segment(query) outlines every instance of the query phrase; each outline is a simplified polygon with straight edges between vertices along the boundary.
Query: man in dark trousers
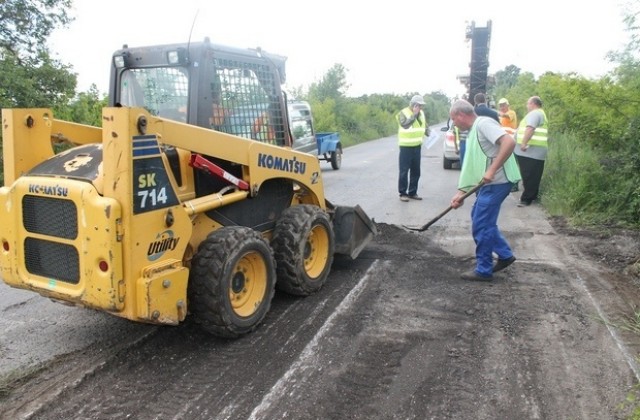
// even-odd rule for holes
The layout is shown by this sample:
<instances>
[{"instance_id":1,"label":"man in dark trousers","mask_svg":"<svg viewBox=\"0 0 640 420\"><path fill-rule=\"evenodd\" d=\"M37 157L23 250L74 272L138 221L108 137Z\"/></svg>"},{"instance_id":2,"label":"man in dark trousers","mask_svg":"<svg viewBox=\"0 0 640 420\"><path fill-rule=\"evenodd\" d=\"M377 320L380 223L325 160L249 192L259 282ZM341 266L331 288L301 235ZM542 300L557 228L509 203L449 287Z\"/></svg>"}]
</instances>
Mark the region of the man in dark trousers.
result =
<instances>
[{"instance_id":1,"label":"man in dark trousers","mask_svg":"<svg viewBox=\"0 0 640 420\"><path fill-rule=\"evenodd\" d=\"M421 171L420 165L421 161L421 151L424 135L428 136L430 132L424 112L422 109L425 104L423 97L419 95L415 95L411 98L409 106L401 110L396 116L397 121L399 126L398 131L398 142L400 151L399 158L399 175L398 188L400 200L407 203L410 200L423 200L417 193L418 183L420 177Z\"/></svg>"},{"instance_id":2,"label":"man in dark trousers","mask_svg":"<svg viewBox=\"0 0 640 420\"><path fill-rule=\"evenodd\" d=\"M524 189L520 199L519 207L526 207L539 198L539 192L540 184L548 151L548 120L546 114L542 108L542 100L537 96L531 96L527 102L527 114L520 124L516 134L517 144L514 151L522 176L522 180Z\"/></svg>"},{"instance_id":3,"label":"man in dark trousers","mask_svg":"<svg viewBox=\"0 0 640 420\"><path fill-rule=\"evenodd\" d=\"M500 123L498 112L488 107L485 94L481 93L477 93L474 97L475 109L475 113L479 116L486 116L491 118Z\"/></svg>"}]
</instances>

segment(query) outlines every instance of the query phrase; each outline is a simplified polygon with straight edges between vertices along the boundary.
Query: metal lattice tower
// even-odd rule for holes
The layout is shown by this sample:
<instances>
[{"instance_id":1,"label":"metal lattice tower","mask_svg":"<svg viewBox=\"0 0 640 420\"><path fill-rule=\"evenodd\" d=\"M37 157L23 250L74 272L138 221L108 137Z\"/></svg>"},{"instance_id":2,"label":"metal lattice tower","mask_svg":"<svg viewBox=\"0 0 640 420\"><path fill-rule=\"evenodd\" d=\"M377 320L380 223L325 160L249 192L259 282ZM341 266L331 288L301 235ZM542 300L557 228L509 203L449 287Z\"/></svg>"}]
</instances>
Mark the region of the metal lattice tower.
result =
<instances>
[{"instance_id":1,"label":"metal lattice tower","mask_svg":"<svg viewBox=\"0 0 640 420\"><path fill-rule=\"evenodd\" d=\"M469 65L470 69L469 80L469 101L473 104L473 99L476 93L486 93L489 62L489 49L491 34L491 22L490 19L485 27L476 27L474 21L468 26L466 36L467 40L471 40L471 60Z\"/></svg>"}]
</instances>

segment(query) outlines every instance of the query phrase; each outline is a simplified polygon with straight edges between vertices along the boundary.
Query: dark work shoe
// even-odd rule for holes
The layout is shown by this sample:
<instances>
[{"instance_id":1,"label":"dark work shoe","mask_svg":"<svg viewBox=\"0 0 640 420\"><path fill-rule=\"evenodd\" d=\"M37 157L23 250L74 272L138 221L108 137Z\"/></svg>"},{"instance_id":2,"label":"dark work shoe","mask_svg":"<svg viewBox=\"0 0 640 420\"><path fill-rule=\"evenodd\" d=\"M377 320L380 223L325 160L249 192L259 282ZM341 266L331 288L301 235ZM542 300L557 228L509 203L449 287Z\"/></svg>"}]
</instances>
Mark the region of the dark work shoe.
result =
<instances>
[{"instance_id":1,"label":"dark work shoe","mask_svg":"<svg viewBox=\"0 0 640 420\"><path fill-rule=\"evenodd\" d=\"M404 202L408 202L409 201L409 197L406 195L400 195L400 200Z\"/></svg>"},{"instance_id":2,"label":"dark work shoe","mask_svg":"<svg viewBox=\"0 0 640 420\"><path fill-rule=\"evenodd\" d=\"M529 206L531 205L531 201L520 201L517 206L520 207L524 207Z\"/></svg>"},{"instance_id":3,"label":"dark work shoe","mask_svg":"<svg viewBox=\"0 0 640 420\"><path fill-rule=\"evenodd\" d=\"M491 281L493 277L491 276L483 276L479 274L474 270L471 271L462 273L460 277L465 280L478 281Z\"/></svg>"},{"instance_id":4,"label":"dark work shoe","mask_svg":"<svg viewBox=\"0 0 640 420\"><path fill-rule=\"evenodd\" d=\"M506 268L516 261L516 260L515 256L511 256L510 258L504 259L499 259L493 267L493 272L495 273L505 269Z\"/></svg>"},{"instance_id":5,"label":"dark work shoe","mask_svg":"<svg viewBox=\"0 0 640 420\"><path fill-rule=\"evenodd\" d=\"M422 200L422 197L421 197L416 194L417 195L409 195L408 198L414 200Z\"/></svg>"}]
</instances>

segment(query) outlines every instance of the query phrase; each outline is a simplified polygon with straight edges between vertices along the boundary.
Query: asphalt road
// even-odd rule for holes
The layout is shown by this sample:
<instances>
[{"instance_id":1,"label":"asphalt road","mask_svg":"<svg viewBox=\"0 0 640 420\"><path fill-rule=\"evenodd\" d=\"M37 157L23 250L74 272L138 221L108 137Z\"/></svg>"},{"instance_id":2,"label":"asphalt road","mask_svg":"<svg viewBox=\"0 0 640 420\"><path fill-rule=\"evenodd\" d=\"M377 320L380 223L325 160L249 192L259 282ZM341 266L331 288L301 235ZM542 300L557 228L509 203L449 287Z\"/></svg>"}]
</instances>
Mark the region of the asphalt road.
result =
<instances>
[{"instance_id":1,"label":"asphalt road","mask_svg":"<svg viewBox=\"0 0 640 420\"><path fill-rule=\"evenodd\" d=\"M0 418L76 419L430 419L589 419L622 418L624 399L638 381L639 371L635 358L640 349L637 338L606 324L610 317L639 299L637 292L584 257L578 244L554 231L541 207L517 208L517 192L506 199L499 224L516 251L518 261L489 284L462 281L458 274L472 266L474 245L470 235L469 211L473 200L449 213L424 233L409 232L400 225L422 225L446 208L455 191L458 170L443 170L440 143L423 150L422 175L419 191L424 201L400 202L397 193L397 139L391 137L345 149L341 170L332 170L329 163L322 163L326 197L335 204L361 206L377 223L381 232L356 260L337 258L326 286L318 293L303 299L277 293L263 326L242 339L229 341L208 337L190 324L179 327L156 327L136 324L94 311L63 306L28 292L0 286L0 353L0 374L17 376L34 371L0 401Z\"/></svg>"}]
</instances>

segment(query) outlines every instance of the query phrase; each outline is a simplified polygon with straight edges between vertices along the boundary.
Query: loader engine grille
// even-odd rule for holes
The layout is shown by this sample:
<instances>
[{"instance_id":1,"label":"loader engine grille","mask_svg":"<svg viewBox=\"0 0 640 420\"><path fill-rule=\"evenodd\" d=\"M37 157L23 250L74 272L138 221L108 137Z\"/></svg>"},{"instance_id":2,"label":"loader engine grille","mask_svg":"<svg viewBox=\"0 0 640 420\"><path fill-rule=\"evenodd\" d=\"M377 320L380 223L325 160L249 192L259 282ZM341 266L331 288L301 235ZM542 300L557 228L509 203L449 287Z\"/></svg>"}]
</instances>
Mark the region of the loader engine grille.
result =
<instances>
[{"instance_id":1,"label":"loader engine grille","mask_svg":"<svg viewBox=\"0 0 640 420\"><path fill-rule=\"evenodd\" d=\"M22 200L22 215L24 229L30 233L71 240L76 239L78 235L78 223L77 208L74 202L70 200L29 195L25 195ZM27 237L24 241L25 266L29 273L74 284L78 283L80 278L79 257L77 249L72 245L39 238Z\"/></svg>"},{"instance_id":2,"label":"loader engine grille","mask_svg":"<svg viewBox=\"0 0 640 420\"><path fill-rule=\"evenodd\" d=\"M67 239L75 239L78 233L77 222L77 210L74 202L70 200L58 199L27 195L23 197L22 206L24 228L31 233L35 233Z\"/></svg>"},{"instance_id":3,"label":"loader engine grille","mask_svg":"<svg viewBox=\"0 0 640 420\"><path fill-rule=\"evenodd\" d=\"M26 269L32 274L54 279L74 284L78 284L79 280L79 257L76 248L70 245L47 241L34 238L26 238L24 245Z\"/></svg>"}]
</instances>

